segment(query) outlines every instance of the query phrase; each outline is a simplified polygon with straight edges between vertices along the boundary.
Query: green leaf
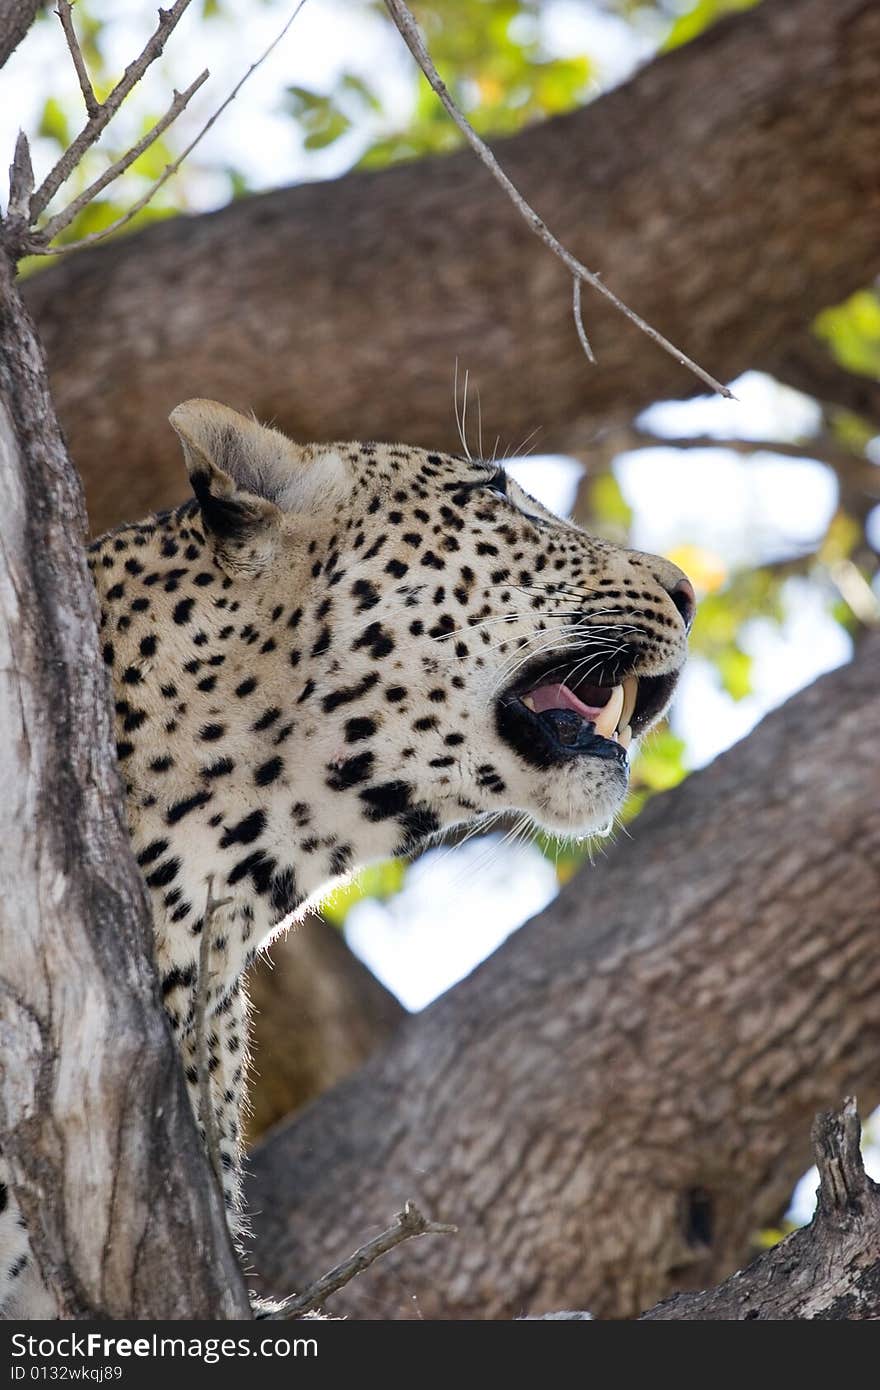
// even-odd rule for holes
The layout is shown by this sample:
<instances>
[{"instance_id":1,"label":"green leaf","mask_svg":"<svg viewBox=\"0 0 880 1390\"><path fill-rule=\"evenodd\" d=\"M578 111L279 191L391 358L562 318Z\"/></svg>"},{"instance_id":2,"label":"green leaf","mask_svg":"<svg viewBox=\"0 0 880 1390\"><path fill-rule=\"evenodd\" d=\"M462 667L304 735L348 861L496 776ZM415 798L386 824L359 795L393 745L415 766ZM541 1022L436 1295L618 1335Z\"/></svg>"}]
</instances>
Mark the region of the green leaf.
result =
<instances>
[{"instance_id":1,"label":"green leaf","mask_svg":"<svg viewBox=\"0 0 880 1390\"><path fill-rule=\"evenodd\" d=\"M664 52L677 48L697 37L719 19L728 14L744 11L753 7L759 0L696 0L698 2L675 20L660 51Z\"/></svg>"},{"instance_id":2,"label":"green leaf","mask_svg":"<svg viewBox=\"0 0 880 1390\"><path fill-rule=\"evenodd\" d=\"M403 885L406 869L405 861L398 859L379 862L367 867L349 881L334 889L321 903L321 913L333 924L342 927L351 908L357 903L370 898L384 901L398 893Z\"/></svg>"},{"instance_id":3,"label":"green leaf","mask_svg":"<svg viewBox=\"0 0 880 1390\"><path fill-rule=\"evenodd\" d=\"M716 661L723 687L734 700L738 701L752 693L752 672L753 662L751 657L735 644L719 653Z\"/></svg>"},{"instance_id":4,"label":"green leaf","mask_svg":"<svg viewBox=\"0 0 880 1390\"><path fill-rule=\"evenodd\" d=\"M880 379L880 297L875 291L866 289L857 292L841 304L822 311L814 321L814 331L828 346L834 358L848 370Z\"/></svg>"},{"instance_id":5,"label":"green leaf","mask_svg":"<svg viewBox=\"0 0 880 1390\"><path fill-rule=\"evenodd\" d=\"M44 105L38 127L38 134L57 143L62 149L66 149L71 142L71 129L67 115L56 98L49 96Z\"/></svg>"}]
</instances>

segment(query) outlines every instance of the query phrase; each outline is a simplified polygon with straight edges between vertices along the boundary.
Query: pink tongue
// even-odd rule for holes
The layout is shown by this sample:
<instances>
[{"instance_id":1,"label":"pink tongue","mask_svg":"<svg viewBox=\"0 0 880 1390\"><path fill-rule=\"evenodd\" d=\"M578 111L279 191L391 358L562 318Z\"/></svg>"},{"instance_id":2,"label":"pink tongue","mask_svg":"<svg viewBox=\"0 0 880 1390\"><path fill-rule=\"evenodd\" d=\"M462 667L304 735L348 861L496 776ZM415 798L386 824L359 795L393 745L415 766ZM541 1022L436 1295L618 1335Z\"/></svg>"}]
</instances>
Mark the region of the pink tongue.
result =
<instances>
[{"instance_id":1,"label":"pink tongue","mask_svg":"<svg viewBox=\"0 0 880 1390\"><path fill-rule=\"evenodd\" d=\"M549 684L540 686L529 693L536 712L558 709L569 709L584 719L593 723L600 713L600 708L585 705L563 684Z\"/></svg>"}]
</instances>

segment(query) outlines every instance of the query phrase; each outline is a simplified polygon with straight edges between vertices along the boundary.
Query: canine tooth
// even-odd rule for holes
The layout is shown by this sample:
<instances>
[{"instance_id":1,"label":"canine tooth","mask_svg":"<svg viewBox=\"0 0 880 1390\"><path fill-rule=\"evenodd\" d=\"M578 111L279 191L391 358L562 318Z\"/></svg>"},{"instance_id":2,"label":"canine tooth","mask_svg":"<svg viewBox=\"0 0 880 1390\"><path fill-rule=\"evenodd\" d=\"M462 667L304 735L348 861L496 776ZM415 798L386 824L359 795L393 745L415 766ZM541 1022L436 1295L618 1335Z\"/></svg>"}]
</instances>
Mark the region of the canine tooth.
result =
<instances>
[{"instance_id":1,"label":"canine tooth","mask_svg":"<svg viewBox=\"0 0 880 1390\"><path fill-rule=\"evenodd\" d=\"M638 677L629 675L623 682L624 701L619 723L621 728L630 724L636 705L638 693Z\"/></svg>"},{"instance_id":2,"label":"canine tooth","mask_svg":"<svg viewBox=\"0 0 880 1390\"><path fill-rule=\"evenodd\" d=\"M624 702L624 691L622 685L616 685L608 702L601 710L595 722L595 729L596 733L606 738L610 738L618 726Z\"/></svg>"},{"instance_id":3,"label":"canine tooth","mask_svg":"<svg viewBox=\"0 0 880 1390\"><path fill-rule=\"evenodd\" d=\"M527 708L533 712L535 711L535 706L534 701L531 695L526 695L522 697L522 702Z\"/></svg>"},{"instance_id":4,"label":"canine tooth","mask_svg":"<svg viewBox=\"0 0 880 1390\"><path fill-rule=\"evenodd\" d=\"M630 724L627 724L619 730L617 738L622 747L627 750L630 746L632 741L632 730Z\"/></svg>"}]
</instances>

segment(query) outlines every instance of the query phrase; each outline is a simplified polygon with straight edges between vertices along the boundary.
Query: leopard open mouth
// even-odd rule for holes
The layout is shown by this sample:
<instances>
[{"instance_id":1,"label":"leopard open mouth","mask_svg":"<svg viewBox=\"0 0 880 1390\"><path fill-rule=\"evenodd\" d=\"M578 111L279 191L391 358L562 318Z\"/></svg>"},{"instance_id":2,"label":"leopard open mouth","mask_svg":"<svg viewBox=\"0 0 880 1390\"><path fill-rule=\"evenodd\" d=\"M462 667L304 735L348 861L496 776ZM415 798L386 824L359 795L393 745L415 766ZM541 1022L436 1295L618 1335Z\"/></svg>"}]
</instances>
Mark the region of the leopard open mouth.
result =
<instances>
[{"instance_id":1,"label":"leopard open mouth","mask_svg":"<svg viewBox=\"0 0 880 1390\"><path fill-rule=\"evenodd\" d=\"M526 670L501 696L496 704L499 733L530 763L544 767L576 757L591 756L608 760L626 770L629 749L633 739L644 733L665 710L678 678L678 671L654 677L631 673L613 684L602 684L577 678L578 662L569 658L563 666L557 658L551 666L536 664Z\"/></svg>"}]
</instances>

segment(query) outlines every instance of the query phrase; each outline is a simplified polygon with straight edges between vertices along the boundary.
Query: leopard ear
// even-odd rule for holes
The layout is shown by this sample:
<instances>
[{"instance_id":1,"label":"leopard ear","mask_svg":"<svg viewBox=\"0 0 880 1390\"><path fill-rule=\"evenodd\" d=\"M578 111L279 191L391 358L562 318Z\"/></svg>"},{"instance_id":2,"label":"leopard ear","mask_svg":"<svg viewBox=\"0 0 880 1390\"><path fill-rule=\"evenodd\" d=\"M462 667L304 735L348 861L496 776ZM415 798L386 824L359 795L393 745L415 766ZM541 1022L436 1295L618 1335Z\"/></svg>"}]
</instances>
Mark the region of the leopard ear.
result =
<instances>
[{"instance_id":1,"label":"leopard ear","mask_svg":"<svg viewBox=\"0 0 880 1390\"><path fill-rule=\"evenodd\" d=\"M220 562L231 572L257 574L272 560L281 534L282 511L274 499L288 465L289 440L224 405L209 400L191 399L176 407L169 418L181 441L193 491L200 506L204 528Z\"/></svg>"}]
</instances>

